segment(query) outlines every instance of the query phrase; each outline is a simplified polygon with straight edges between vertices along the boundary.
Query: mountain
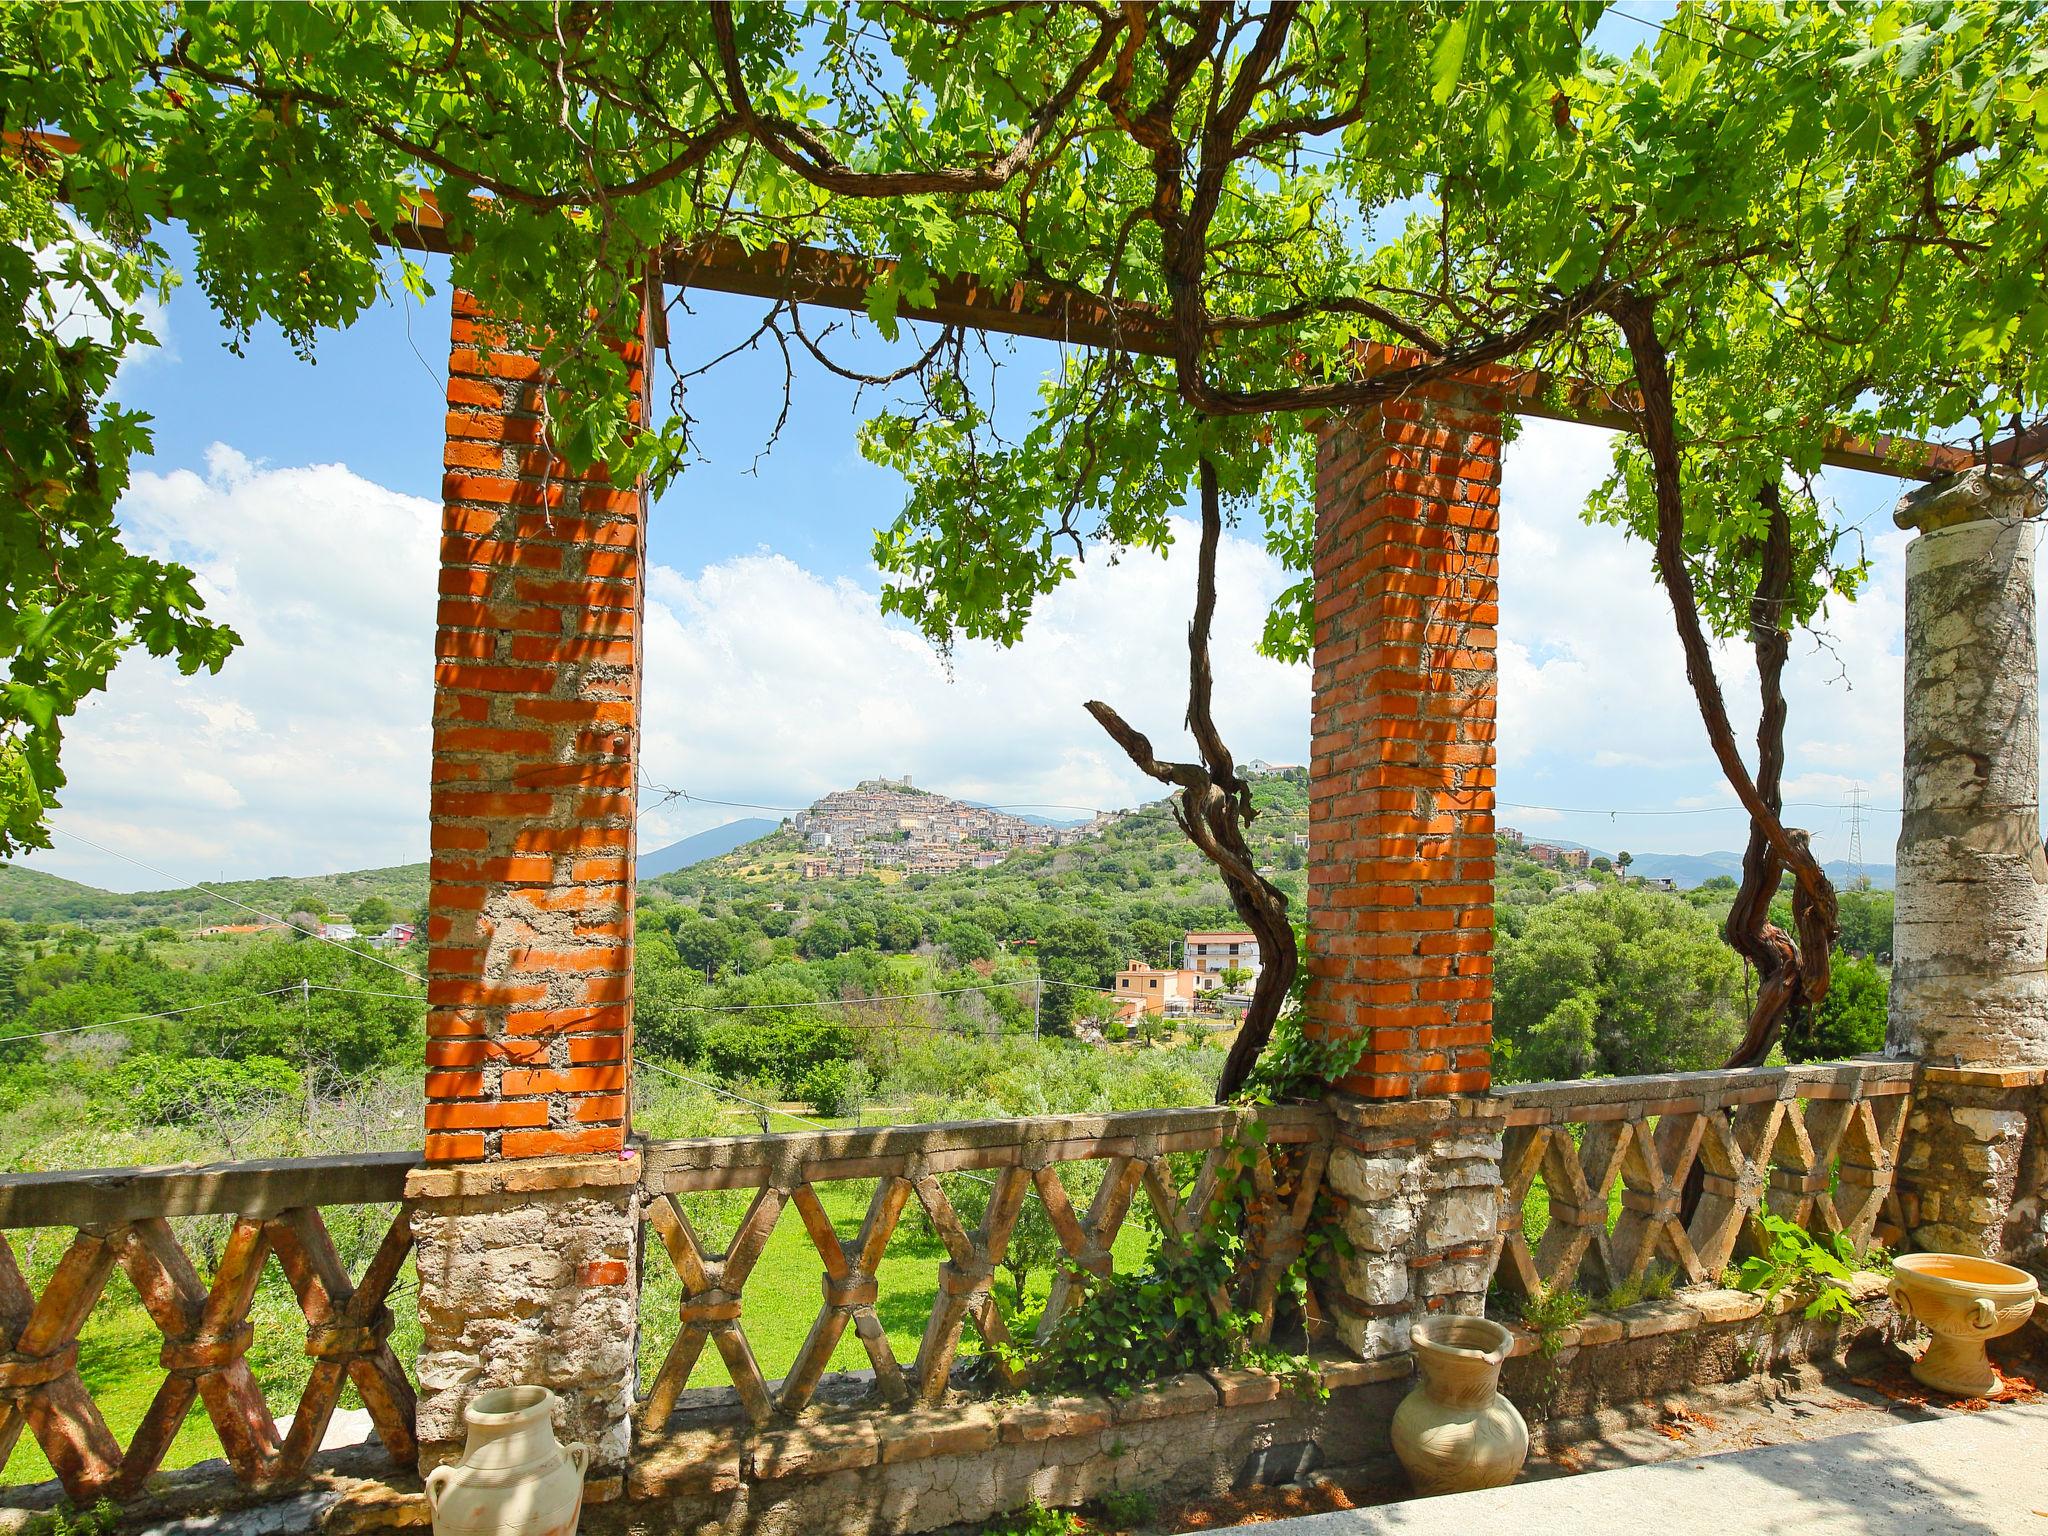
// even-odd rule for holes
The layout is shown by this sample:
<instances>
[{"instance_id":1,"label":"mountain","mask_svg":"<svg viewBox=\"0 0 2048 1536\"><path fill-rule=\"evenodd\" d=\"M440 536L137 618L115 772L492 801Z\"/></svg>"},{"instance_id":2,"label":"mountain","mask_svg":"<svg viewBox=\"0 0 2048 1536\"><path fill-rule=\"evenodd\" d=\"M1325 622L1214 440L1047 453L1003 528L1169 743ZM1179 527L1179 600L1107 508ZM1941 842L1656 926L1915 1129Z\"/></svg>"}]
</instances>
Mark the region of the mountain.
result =
<instances>
[{"instance_id":1,"label":"mountain","mask_svg":"<svg viewBox=\"0 0 2048 1536\"><path fill-rule=\"evenodd\" d=\"M1633 877L1645 879L1670 879L1680 888L1689 889L1723 875L1739 881L1741 874L1741 854L1730 851L1717 851L1700 854L1634 852L1628 873ZM1895 876L1894 866L1888 863L1865 863L1861 869L1873 889L1893 889ZM1824 871L1839 890L1851 888L1852 868L1844 859L1824 862ZM1558 838L1532 836L1529 840L1559 847L1583 849L1591 856L1612 858L1614 852Z\"/></svg>"},{"instance_id":2,"label":"mountain","mask_svg":"<svg viewBox=\"0 0 2048 1536\"><path fill-rule=\"evenodd\" d=\"M757 817L739 819L688 837L659 849L639 855L636 870L640 878L651 879L721 856L776 829L779 823L770 819Z\"/></svg>"},{"instance_id":3,"label":"mountain","mask_svg":"<svg viewBox=\"0 0 2048 1536\"><path fill-rule=\"evenodd\" d=\"M1086 826L1091 816L1056 817L1014 809L1007 812L1018 820L1031 824L1059 828L1072 828ZM1004 809L984 802L962 800L956 803L977 809L992 810Z\"/></svg>"}]
</instances>

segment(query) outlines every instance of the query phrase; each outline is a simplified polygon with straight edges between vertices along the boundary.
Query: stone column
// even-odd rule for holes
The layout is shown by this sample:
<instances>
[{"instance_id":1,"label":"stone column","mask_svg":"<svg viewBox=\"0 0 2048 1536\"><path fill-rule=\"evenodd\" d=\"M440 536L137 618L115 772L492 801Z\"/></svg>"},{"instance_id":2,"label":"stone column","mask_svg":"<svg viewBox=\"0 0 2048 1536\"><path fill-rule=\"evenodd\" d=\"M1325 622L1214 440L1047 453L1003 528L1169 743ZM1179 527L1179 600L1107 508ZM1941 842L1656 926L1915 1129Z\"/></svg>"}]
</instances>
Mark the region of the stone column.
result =
<instances>
[{"instance_id":1,"label":"stone column","mask_svg":"<svg viewBox=\"0 0 2048 1536\"><path fill-rule=\"evenodd\" d=\"M2041 1252L2041 1099L2048 1068L2048 867L2041 836L2034 558L2043 493L2016 470L1979 468L1916 492L1901 502L1895 521L1918 534L1907 550L1903 818L1897 854L1896 918L1888 1048L1924 1062L1899 1177L1902 1212L1914 1244L1924 1249L2024 1256Z\"/></svg>"},{"instance_id":2,"label":"stone column","mask_svg":"<svg viewBox=\"0 0 2048 1536\"><path fill-rule=\"evenodd\" d=\"M646 512L644 487L613 485L603 470L575 473L544 446L538 361L513 345L469 294L456 294L451 337L434 721L425 1165L409 1182L422 1320L418 1433L426 1466L459 1452L465 1433L461 1410L476 1392L493 1386L544 1385L562 1399L557 1432L593 1446L593 1498L615 1488L629 1448L637 1345L638 1162L628 1145L632 1010L635 812ZM644 409L644 342L620 343Z\"/></svg>"},{"instance_id":3,"label":"stone column","mask_svg":"<svg viewBox=\"0 0 2048 1536\"><path fill-rule=\"evenodd\" d=\"M1432 1311L1479 1312L1497 1251L1502 1116L1490 1100L1499 487L1503 397L1488 381L1438 384L1324 424L1318 457L1306 1016L1310 1033L1356 1042L1357 1064L1331 1094L1339 1125L1328 1173L1351 1248L1329 1301L1340 1338L1367 1358L1406 1349L1413 1320Z\"/></svg>"}]
</instances>

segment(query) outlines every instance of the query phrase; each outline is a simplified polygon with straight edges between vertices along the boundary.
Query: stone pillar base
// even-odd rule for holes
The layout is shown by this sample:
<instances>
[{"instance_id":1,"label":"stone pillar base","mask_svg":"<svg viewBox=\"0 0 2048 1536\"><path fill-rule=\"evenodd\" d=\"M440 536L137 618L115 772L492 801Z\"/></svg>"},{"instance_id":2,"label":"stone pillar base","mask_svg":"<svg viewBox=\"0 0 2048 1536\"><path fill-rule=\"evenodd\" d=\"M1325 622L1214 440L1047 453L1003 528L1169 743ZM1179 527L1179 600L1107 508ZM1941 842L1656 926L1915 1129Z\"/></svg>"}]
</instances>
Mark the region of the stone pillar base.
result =
<instances>
[{"instance_id":1,"label":"stone pillar base","mask_svg":"<svg viewBox=\"0 0 2048 1536\"><path fill-rule=\"evenodd\" d=\"M422 1471L458 1457L467 1435L462 1411L474 1394L489 1388L520 1385L545 1386L562 1400L555 1427L562 1439L587 1441L599 1482L616 1481L627 1460L636 1380L639 1195L639 1159L613 1156L421 1167L408 1180L423 1335L418 1363L418 1433Z\"/></svg>"},{"instance_id":2,"label":"stone pillar base","mask_svg":"<svg viewBox=\"0 0 2048 1536\"><path fill-rule=\"evenodd\" d=\"M1505 1109L1485 1098L1373 1101L1333 1093L1328 1100L1338 1120L1326 1182L1340 1203L1340 1223L1352 1251L1338 1260L1337 1293L1329 1298L1336 1331L1345 1345L1366 1360L1408 1350L1413 1322L1432 1313L1480 1315L1498 1252Z\"/></svg>"},{"instance_id":3,"label":"stone pillar base","mask_svg":"<svg viewBox=\"0 0 2048 1536\"><path fill-rule=\"evenodd\" d=\"M2048 1102L2048 1068L1927 1068L1921 1070L1897 1177L1901 1214L1913 1247L1923 1251L1953 1252L2024 1264L2048 1261Z\"/></svg>"}]
</instances>

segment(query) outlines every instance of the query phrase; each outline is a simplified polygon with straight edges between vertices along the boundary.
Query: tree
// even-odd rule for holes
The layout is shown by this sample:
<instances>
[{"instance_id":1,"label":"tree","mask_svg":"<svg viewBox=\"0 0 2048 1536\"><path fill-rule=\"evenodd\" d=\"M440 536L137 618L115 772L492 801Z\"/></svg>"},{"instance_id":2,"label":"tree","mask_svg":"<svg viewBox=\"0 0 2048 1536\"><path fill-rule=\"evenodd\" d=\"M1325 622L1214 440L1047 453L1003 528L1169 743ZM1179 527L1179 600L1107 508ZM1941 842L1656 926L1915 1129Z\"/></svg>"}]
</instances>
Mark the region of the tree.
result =
<instances>
[{"instance_id":1,"label":"tree","mask_svg":"<svg viewBox=\"0 0 2048 1536\"><path fill-rule=\"evenodd\" d=\"M1849 954L1867 956L1889 956L1893 949L1894 896L1891 891L1867 890L1847 890L1841 894L1839 914L1841 927L1840 948Z\"/></svg>"},{"instance_id":2,"label":"tree","mask_svg":"<svg viewBox=\"0 0 2048 1536\"><path fill-rule=\"evenodd\" d=\"M944 922L938 929L937 942L960 964L993 959L997 951L997 944L993 935L985 927L964 918Z\"/></svg>"},{"instance_id":3,"label":"tree","mask_svg":"<svg viewBox=\"0 0 2048 1536\"><path fill-rule=\"evenodd\" d=\"M1782 1041L1785 1059L1794 1062L1841 1059L1877 1051L1884 1046L1887 1024L1889 987L1885 974L1867 957L1844 953L1834 957L1833 984L1819 1005L1786 1029Z\"/></svg>"},{"instance_id":4,"label":"tree","mask_svg":"<svg viewBox=\"0 0 2048 1536\"><path fill-rule=\"evenodd\" d=\"M1628 850L1622 850L1615 857L1613 863L1625 882L1628 870L1634 861L1634 856Z\"/></svg>"},{"instance_id":5,"label":"tree","mask_svg":"<svg viewBox=\"0 0 2048 1536\"><path fill-rule=\"evenodd\" d=\"M396 915L393 906L386 898L373 894L362 899L351 909L349 915L351 923L362 933L380 931L390 925Z\"/></svg>"},{"instance_id":6,"label":"tree","mask_svg":"<svg viewBox=\"0 0 2048 1536\"><path fill-rule=\"evenodd\" d=\"M1687 904L1641 887L1608 885L1590 893L1564 896L1530 911L1522 933L1497 940L1494 1022L1497 1076L1509 1081L1698 1070L1715 1064L1740 1032L1741 969L1736 957L1719 941L1712 923Z\"/></svg>"},{"instance_id":7,"label":"tree","mask_svg":"<svg viewBox=\"0 0 2048 1536\"><path fill-rule=\"evenodd\" d=\"M1478 364L1507 360L1637 419L1608 508L1653 542L1711 749L1752 821L1756 892L1794 873L1796 945L1747 900L1729 934L1766 963L1769 994L1739 1055L1765 1048L1783 1008L1825 993L1833 895L1772 789L1783 724L1767 699L1755 770L1744 762L1712 666L1710 632L1752 636L1763 678L1783 636L1858 580L1804 487L1830 431L2009 431L2048 406L2048 310L2039 257L2048 228L2040 121L2048 16L2020 0L1798 7L1682 4L1651 46L1614 59L1587 47L1594 7L1235 3L1196 6L467 8L23 6L8 12L0 118L72 133L21 158L43 207L68 197L80 230L138 252L143 281L164 269L142 244L170 198L192 232L203 287L232 328L273 319L297 345L361 312L386 282L372 235L421 222L430 192L460 280L541 351L549 442L571 462L664 480L684 463L690 423L674 390L665 417L632 428L624 366L602 340L628 326L651 267L684 270L716 240L817 242L876 258L865 309L886 336L965 275L995 293L1026 281L1056 308L1113 324L1134 346L1072 353L1022 434L1001 441L962 335L945 331L879 385L902 391L866 428L863 449L910 481L904 512L877 541L888 603L942 645L963 634L1010 641L1091 548L1159 550L1200 464L1299 580L1268 619L1268 648L1300 655L1311 633L1309 468L1313 415L1376 404ZM825 334L776 301L755 338L832 363ZM9 443L57 430L61 389L0 415ZM22 737L55 764L50 701L31 678ZM121 635L119 611L81 607L92 640ZM165 643L214 648L173 611Z\"/></svg>"}]
</instances>

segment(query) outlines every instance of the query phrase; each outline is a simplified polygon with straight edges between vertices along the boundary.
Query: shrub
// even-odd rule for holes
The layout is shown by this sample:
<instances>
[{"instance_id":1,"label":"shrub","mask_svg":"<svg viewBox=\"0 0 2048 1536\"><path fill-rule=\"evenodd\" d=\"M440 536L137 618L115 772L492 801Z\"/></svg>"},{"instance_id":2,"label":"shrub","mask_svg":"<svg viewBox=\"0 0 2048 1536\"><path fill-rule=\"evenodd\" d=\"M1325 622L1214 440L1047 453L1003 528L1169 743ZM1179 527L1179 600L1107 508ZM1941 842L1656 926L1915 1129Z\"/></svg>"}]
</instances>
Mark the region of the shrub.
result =
<instances>
[{"instance_id":1,"label":"shrub","mask_svg":"<svg viewBox=\"0 0 2048 1536\"><path fill-rule=\"evenodd\" d=\"M721 1022L703 1032L703 1059L716 1075L728 1081L743 1078L773 1080L784 1097L800 1097L811 1070L822 1062L852 1058L853 1033L841 1027L812 1020L799 1019L772 1023Z\"/></svg>"},{"instance_id":2,"label":"shrub","mask_svg":"<svg viewBox=\"0 0 2048 1536\"><path fill-rule=\"evenodd\" d=\"M128 1104L140 1124L178 1124L225 1114L240 1114L276 1101L295 1100L304 1094L303 1079L288 1063L273 1057L255 1056L234 1060L204 1057L178 1057L138 1054L121 1063L108 1084L116 1098Z\"/></svg>"},{"instance_id":3,"label":"shrub","mask_svg":"<svg viewBox=\"0 0 2048 1536\"><path fill-rule=\"evenodd\" d=\"M822 1117L837 1117L851 1113L859 1104L862 1074L856 1063L845 1058L819 1061L805 1076L801 1095L809 1104L814 1113Z\"/></svg>"}]
</instances>

